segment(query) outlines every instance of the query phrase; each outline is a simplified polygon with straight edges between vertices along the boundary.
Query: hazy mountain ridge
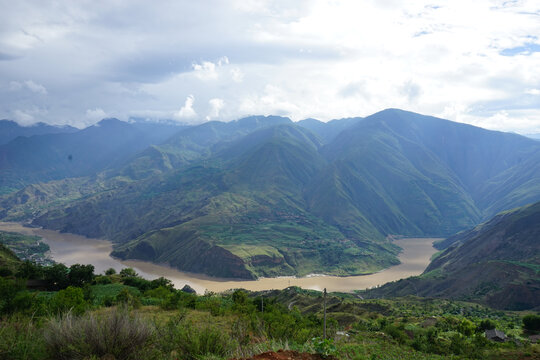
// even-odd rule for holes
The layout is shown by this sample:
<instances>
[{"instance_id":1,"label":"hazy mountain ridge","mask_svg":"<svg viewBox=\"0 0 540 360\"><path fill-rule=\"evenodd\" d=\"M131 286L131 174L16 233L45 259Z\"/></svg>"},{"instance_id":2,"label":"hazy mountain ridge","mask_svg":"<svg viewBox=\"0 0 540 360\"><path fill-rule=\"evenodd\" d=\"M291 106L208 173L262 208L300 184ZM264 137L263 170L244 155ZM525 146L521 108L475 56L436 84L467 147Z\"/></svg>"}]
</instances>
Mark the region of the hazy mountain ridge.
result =
<instances>
[{"instance_id":1,"label":"hazy mountain ridge","mask_svg":"<svg viewBox=\"0 0 540 360\"><path fill-rule=\"evenodd\" d=\"M0 145L6 144L20 136L27 137L38 135L61 133L70 133L78 131L78 129L68 125L60 126L49 125L44 123L37 123L30 126L22 126L14 121L3 119L5 120L0 120Z\"/></svg>"},{"instance_id":2,"label":"hazy mountain ridge","mask_svg":"<svg viewBox=\"0 0 540 360\"><path fill-rule=\"evenodd\" d=\"M492 214L493 209L515 207L523 202L540 199L540 178L532 156L539 153L540 143L515 135L495 132L390 108L366 118L338 120L322 125L314 120L295 123L286 118L255 116L228 123L212 122L181 129L158 145L152 145L94 179L94 192L83 194L73 185L61 201L54 200L60 186L26 189L4 200L1 215L5 218L17 219L35 216L35 224L63 231L108 238L118 243L115 255L126 258L136 258L167 263L184 270L224 276L244 277L304 274L320 271L342 275L375 271L395 263L397 248L384 239L389 234L446 236L475 225ZM321 128L345 128L329 141L309 130L309 126ZM224 261L198 263L192 260L202 255L217 258L218 253Z\"/></svg>"},{"instance_id":3,"label":"hazy mountain ridge","mask_svg":"<svg viewBox=\"0 0 540 360\"><path fill-rule=\"evenodd\" d=\"M30 137L19 137L7 144L0 146L0 169L3 175L0 181L0 188L15 188L27 184L72 177L87 176L118 166L132 155L146 148L153 143L160 143L170 136L170 130L176 128L169 125L157 124L150 125L132 124L115 119L105 119L98 123L79 131L64 133L37 135Z\"/></svg>"}]
</instances>

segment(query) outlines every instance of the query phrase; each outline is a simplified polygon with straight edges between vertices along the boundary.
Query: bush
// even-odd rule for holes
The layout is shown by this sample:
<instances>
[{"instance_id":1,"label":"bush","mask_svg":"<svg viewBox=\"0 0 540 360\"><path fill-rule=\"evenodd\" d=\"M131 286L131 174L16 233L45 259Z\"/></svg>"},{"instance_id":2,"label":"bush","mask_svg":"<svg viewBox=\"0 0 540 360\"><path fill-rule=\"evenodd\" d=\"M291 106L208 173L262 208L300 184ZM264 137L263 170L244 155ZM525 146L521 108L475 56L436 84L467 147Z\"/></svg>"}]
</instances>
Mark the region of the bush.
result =
<instances>
[{"instance_id":1,"label":"bush","mask_svg":"<svg viewBox=\"0 0 540 360\"><path fill-rule=\"evenodd\" d=\"M49 351L55 359L84 359L94 357L102 357L106 355L112 355L117 360L145 358L140 353L151 338L153 333L153 328L137 316L132 316L124 309L117 309L101 317L97 317L92 314L81 317L76 317L69 313L50 322L44 334L44 338Z\"/></svg>"},{"instance_id":2,"label":"bush","mask_svg":"<svg viewBox=\"0 0 540 360\"><path fill-rule=\"evenodd\" d=\"M10 269L6 267L0 267L0 277L4 277L11 276L13 275L13 271Z\"/></svg>"},{"instance_id":3,"label":"bush","mask_svg":"<svg viewBox=\"0 0 540 360\"><path fill-rule=\"evenodd\" d=\"M103 285L110 284L112 283L112 279L111 281L110 277L106 276L98 275L100 276L96 276L94 279L95 284L99 285Z\"/></svg>"},{"instance_id":4,"label":"bush","mask_svg":"<svg viewBox=\"0 0 540 360\"><path fill-rule=\"evenodd\" d=\"M337 350L333 340L331 339L324 339L317 337L318 338L313 338L312 341L314 348L317 354L318 354L325 358L329 356L333 356L336 354Z\"/></svg>"},{"instance_id":5,"label":"bush","mask_svg":"<svg viewBox=\"0 0 540 360\"><path fill-rule=\"evenodd\" d=\"M116 303L119 304L135 308L137 308L141 306L140 298L128 290L128 288L124 288L116 295L115 300Z\"/></svg>"},{"instance_id":6,"label":"bush","mask_svg":"<svg viewBox=\"0 0 540 360\"><path fill-rule=\"evenodd\" d=\"M488 330L495 329L497 325L493 320L487 319L485 319L481 321L477 328L477 332L483 332L486 330Z\"/></svg>"},{"instance_id":7,"label":"bush","mask_svg":"<svg viewBox=\"0 0 540 360\"><path fill-rule=\"evenodd\" d=\"M159 299L166 299L169 295L170 297L171 292L168 288L161 286L159 287L154 289L148 290L143 294L147 297Z\"/></svg>"},{"instance_id":8,"label":"bush","mask_svg":"<svg viewBox=\"0 0 540 360\"><path fill-rule=\"evenodd\" d=\"M536 332L540 331L540 316L538 315L531 315L533 314L524 316L522 320L523 324L523 329L529 332L535 333Z\"/></svg>"},{"instance_id":9,"label":"bush","mask_svg":"<svg viewBox=\"0 0 540 360\"><path fill-rule=\"evenodd\" d=\"M18 292L25 288L23 281L19 281L15 280L7 279L0 277L0 313L8 313L13 311L14 306L13 301L15 297Z\"/></svg>"},{"instance_id":10,"label":"bush","mask_svg":"<svg viewBox=\"0 0 540 360\"><path fill-rule=\"evenodd\" d=\"M163 342L163 349L168 352L175 352L181 355L181 358L193 360L212 355L220 357L226 357L231 355L238 345L229 335L220 328L210 324L206 324L201 326L196 326L192 323L181 318L180 320L172 320L167 324L165 332L160 338Z\"/></svg>"},{"instance_id":11,"label":"bush","mask_svg":"<svg viewBox=\"0 0 540 360\"><path fill-rule=\"evenodd\" d=\"M68 312L66 311L72 312L76 314L81 314L85 311L88 304L87 303L84 298L84 294L83 289L69 286L65 289L60 291L56 294L52 300L52 307L55 312L59 313Z\"/></svg>"}]
</instances>

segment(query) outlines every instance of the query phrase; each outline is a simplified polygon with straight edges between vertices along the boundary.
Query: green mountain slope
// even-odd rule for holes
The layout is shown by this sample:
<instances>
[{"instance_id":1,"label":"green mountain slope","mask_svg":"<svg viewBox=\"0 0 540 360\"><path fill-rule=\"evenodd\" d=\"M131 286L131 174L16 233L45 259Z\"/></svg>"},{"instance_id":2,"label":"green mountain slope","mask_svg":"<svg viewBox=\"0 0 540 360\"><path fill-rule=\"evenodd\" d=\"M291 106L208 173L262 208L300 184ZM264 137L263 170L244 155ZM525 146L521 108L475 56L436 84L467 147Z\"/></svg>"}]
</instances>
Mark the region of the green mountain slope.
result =
<instances>
[{"instance_id":1,"label":"green mountain slope","mask_svg":"<svg viewBox=\"0 0 540 360\"><path fill-rule=\"evenodd\" d=\"M514 310L533 309L540 309L540 202L499 214L489 221L472 230L459 234L446 244L450 247L432 261L422 276L398 281L368 292L367 296L401 296L411 294L422 296L450 298L479 301L494 307Z\"/></svg>"},{"instance_id":2,"label":"green mountain slope","mask_svg":"<svg viewBox=\"0 0 540 360\"><path fill-rule=\"evenodd\" d=\"M534 159L540 152L540 143L520 136L490 131L391 108L363 119L334 121L327 130L346 126L339 134L325 140L320 135L326 126L311 120L300 126L286 118L255 116L227 123L212 122L181 129L165 141L151 146L104 172L85 177L32 185L0 201L0 217L7 219L34 219L34 224L63 231L110 239L116 243L115 255L124 258L135 258L170 264L183 270L221 276L252 278L257 276L300 275L316 272L345 275L376 271L396 263L397 248L386 240L388 235L429 236L446 236L475 225L498 210L521 202L540 200L538 163Z\"/></svg>"},{"instance_id":3,"label":"green mountain slope","mask_svg":"<svg viewBox=\"0 0 540 360\"><path fill-rule=\"evenodd\" d=\"M228 144L254 131L281 124L292 124L291 119L275 116L251 116L227 123L216 121L210 121L197 126L184 128L177 132L162 143L155 143L143 151L133 156L115 171L111 171L109 176L126 176L132 179L142 179L186 166L194 162L210 157Z\"/></svg>"},{"instance_id":4,"label":"green mountain slope","mask_svg":"<svg viewBox=\"0 0 540 360\"><path fill-rule=\"evenodd\" d=\"M259 131L234 143L208 163L221 163L223 167L206 165L194 166L158 177L154 177L112 190L102 192L45 214L35 220L35 224L64 231L82 233L89 236L104 236L124 244L118 246L114 255L125 258L137 258L159 262L166 262L185 271L202 272L216 276L251 278L256 276L299 275L322 271L333 274L356 274L374 271L395 263L396 248L382 239L381 244L363 243L346 238L339 230L306 212L301 189L325 162L318 153L319 144L313 134L293 125L281 125Z\"/></svg>"},{"instance_id":5,"label":"green mountain slope","mask_svg":"<svg viewBox=\"0 0 540 360\"><path fill-rule=\"evenodd\" d=\"M353 118L335 119L327 122L323 122L312 118L299 121L296 124L309 130L318 136L321 140L325 144L330 142L343 131L357 123L363 119L359 117L355 117Z\"/></svg>"}]
</instances>

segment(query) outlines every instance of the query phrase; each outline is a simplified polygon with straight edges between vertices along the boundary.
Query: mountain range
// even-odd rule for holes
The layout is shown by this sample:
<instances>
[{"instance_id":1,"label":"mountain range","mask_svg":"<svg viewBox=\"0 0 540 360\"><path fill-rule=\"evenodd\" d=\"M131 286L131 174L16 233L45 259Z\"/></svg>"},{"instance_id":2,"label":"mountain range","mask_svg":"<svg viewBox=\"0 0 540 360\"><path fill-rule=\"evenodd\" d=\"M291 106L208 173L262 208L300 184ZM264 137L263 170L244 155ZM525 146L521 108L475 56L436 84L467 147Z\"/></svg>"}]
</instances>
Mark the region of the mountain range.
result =
<instances>
[{"instance_id":1,"label":"mountain range","mask_svg":"<svg viewBox=\"0 0 540 360\"><path fill-rule=\"evenodd\" d=\"M0 171L9 170L4 185L19 189L3 196L0 203L0 217L7 220L25 220L44 227L95 237L105 237L115 242L114 256L167 263L182 270L217 276L251 279L259 276L304 275L315 272L342 275L370 273L397 263L398 248L389 239L388 235L448 237L459 231L473 227L502 211L540 200L540 142L518 135L493 131L395 109L388 109L364 118L339 119L325 123L310 118L296 123L287 118L274 116L254 116L226 123L215 121L196 126L140 131L132 124L108 120L95 127L68 134L42 135L13 141L0 147ZM64 152L51 153L53 146L60 146ZM25 148L42 149L23 155ZM81 156L85 164L71 166ZM73 142L77 151L66 151ZM102 141L97 146L92 135ZM66 162L66 153L73 154Z\"/></svg>"},{"instance_id":2,"label":"mountain range","mask_svg":"<svg viewBox=\"0 0 540 360\"><path fill-rule=\"evenodd\" d=\"M39 135L59 133L72 133L78 131L78 129L67 125L63 126L56 126L43 123L37 123L31 126L22 126L14 121L4 119L0 121L0 145L3 145L20 136L25 137L30 137L35 135Z\"/></svg>"}]
</instances>

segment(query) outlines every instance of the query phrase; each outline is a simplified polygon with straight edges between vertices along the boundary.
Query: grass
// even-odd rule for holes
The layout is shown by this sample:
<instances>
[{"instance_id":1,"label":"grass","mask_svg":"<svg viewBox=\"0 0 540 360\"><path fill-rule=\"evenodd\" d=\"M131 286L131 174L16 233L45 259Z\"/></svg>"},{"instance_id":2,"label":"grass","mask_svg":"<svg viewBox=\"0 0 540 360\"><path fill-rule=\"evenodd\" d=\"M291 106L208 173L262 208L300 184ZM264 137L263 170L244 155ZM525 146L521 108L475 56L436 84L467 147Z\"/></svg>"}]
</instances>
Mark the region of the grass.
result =
<instances>
[{"instance_id":1,"label":"grass","mask_svg":"<svg viewBox=\"0 0 540 360\"><path fill-rule=\"evenodd\" d=\"M124 309L117 309L108 312L106 316L99 316L91 313L81 317L76 317L68 313L57 319L51 320L44 333L44 338L48 351L58 359L86 359L90 357L96 357L100 358L107 355L119 360L139 359L154 331L153 327L147 322L143 321L139 315L129 313Z\"/></svg>"}]
</instances>

